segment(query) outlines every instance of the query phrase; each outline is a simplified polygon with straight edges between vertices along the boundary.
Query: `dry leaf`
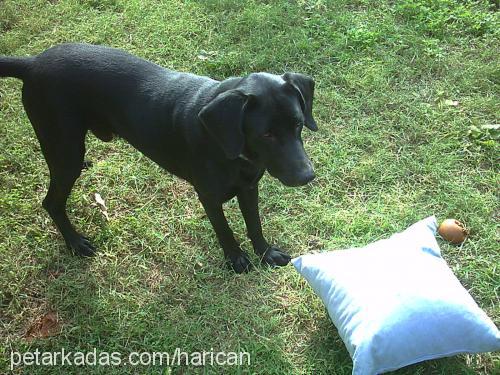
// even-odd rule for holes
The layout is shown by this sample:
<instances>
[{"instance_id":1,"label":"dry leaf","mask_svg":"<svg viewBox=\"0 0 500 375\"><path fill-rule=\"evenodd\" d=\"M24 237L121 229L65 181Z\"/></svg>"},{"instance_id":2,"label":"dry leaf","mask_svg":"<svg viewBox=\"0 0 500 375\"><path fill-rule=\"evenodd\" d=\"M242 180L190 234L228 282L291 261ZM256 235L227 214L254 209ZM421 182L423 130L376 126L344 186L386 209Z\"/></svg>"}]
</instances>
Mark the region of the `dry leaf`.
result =
<instances>
[{"instance_id":1,"label":"dry leaf","mask_svg":"<svg viewBox=\"0 0 500 375\"><path fill-rule=\"evenodd\" d=\"M447 99L446 101L445 99L445 104L449 106L458 106L459 104L459 102L455 100L451 100Z\"/></svg>"},{"instance_id":2,"label":"dry leaf","mask_svg":"<svg viewBox=\"0 0 500 375\"><path fill-rule=\"evenodd\" d=\"M61 329L61 325L60 321L56 312L50 311L40 318L37 319L28 330L26 333L26 338L28 341L32 340L36 338L44 338L56 335L60 333Z\"/></svg>"},{"instance_id":3,"label":"dry leaf","mask_svg":"<svg viewBox=\"0 0 500 375\"><path fill-rule=\"evenodd\" d=\"M109 220L109 216L108 214L106 205L104 200L99 193L95 193L94 196L96 202L100 207L100 209L102 213L105 217L108 222Z\"/></svg>"},{"instance_id":4,"label":"dry leaf","mask_svg":"<svg viewBox=\"0 0 500 375\"><path fill-rule=\"evenodd\" d=\"M99 193L95 193L95 199L96 203L106 210L107 210L104 199L103 199Z\"/></svg>"},{"instance_id":5,"label":"dry leaf","mask_svg":"<svg viewBox=\"0 0 500 375\"><path fill-rule=\"evenodd\" d=\"M197 58L203 61L209 60L209 59L214 57L218 54L217 53L216 51L209 51L201 50L199 54L198 53Z\"/></svg>"}]
</instances>

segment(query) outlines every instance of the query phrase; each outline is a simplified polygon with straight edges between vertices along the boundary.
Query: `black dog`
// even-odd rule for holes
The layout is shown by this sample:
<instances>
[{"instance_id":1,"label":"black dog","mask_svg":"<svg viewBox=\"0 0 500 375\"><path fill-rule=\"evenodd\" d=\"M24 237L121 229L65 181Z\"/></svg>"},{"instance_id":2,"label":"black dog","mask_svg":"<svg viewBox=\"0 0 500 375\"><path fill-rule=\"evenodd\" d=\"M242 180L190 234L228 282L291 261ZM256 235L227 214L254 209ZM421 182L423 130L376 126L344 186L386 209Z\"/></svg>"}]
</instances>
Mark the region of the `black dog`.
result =
<instances>
[{"instance_id":1,"label":"black dog","mask_svg":"<svg viewBox=\"0 0 500 375\"><path fill-rule=\"evenodd\" d=\"M50 186L43 204L61 233L68 247L78 254L88 256L96 252L90 241L75 230L66 215L66 202L75 181L81 173L85 150L85 137L88 130L103 141L109 141L116 135L123 138L163 168L193 185L215 231L226 258L237 273L250 269L250 261L235 239L223 213L222 204L236 195L255 251L270 266L283 266L289 262L291 256L271 245L263 238L258 210L258 182L265 170L288 186L304 185L314 178L313 166L304 151L301 135L303 125L315 131L317 126L312 116L314 80L301 74L289 73L280 76L263 73L254 73L242 78L230 78L220 82L206 77L172 71L117 49L83 44L63 44L49 49L37 56L28 58L0 57L0 77L12 76L23 80L23 104L38 138L50 171Z\"/></svg>"}]
</instances>

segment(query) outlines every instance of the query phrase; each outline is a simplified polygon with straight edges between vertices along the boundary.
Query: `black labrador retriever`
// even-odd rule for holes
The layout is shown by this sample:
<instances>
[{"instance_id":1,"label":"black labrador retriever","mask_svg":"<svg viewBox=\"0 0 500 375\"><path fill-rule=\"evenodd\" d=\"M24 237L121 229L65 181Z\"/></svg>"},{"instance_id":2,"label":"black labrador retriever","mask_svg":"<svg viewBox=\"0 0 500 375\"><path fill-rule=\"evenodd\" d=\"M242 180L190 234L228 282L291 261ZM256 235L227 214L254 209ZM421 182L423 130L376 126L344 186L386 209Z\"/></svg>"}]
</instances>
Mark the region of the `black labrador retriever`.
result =
<instances>
[{"instance_id":1,"label":"black labrador retriever","mask_svg":"<svg viewBox=\"0 0 500 375\"><path fill-rule=\"evenodd\" d=\"M238 273L249 270L251 265L249 258L236 241L223 213L222 204L236 195L255 251L270 266L283 266L289 262L290 256L276 247L270 246L263 236L258 209L258 182L265 170L288 186L302 186L314 178L313 167L304 150L301 135L303 126L315 131L317 126L312 116L314 82L309 76L289 72L281 76L261 73L218 81L205 77L172 71L117 49L85 44L63 44L51 48L32 58L0 57L0 77L17 77L24 81L22 96L24 107L37 135L50 171L50 185L43 204L70 248L77 254L90 257L96 251L88 239L75 230L66 213L66 202L75 181L80 175L84 161L85 137L88 130L103 141L110 141L115 135L123 138L160 166L193 185L215 231L229 265Z\"/></svg>"}]
</instances>

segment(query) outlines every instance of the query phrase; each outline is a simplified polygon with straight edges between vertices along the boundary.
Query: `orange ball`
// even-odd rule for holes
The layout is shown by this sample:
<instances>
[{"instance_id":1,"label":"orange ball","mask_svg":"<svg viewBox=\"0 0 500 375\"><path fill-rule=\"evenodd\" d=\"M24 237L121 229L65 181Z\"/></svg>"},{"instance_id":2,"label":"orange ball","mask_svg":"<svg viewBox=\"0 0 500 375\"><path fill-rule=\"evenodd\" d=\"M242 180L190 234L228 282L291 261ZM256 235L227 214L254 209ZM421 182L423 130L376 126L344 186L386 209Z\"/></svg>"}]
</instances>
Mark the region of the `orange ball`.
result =
<instances>
[{"instance_id":1,"label":"orange ball","mask_svg":"<svg viewBox=\"0 0 500 375\"><path fill-rule=\"evenodd\" d=\"M445 219L439 227L438 232L443 238L449 241L454 244L461 244L465 239L469 233L469 232L462 223L457 220L453 219Z\"/></svg>"}]
</instances>

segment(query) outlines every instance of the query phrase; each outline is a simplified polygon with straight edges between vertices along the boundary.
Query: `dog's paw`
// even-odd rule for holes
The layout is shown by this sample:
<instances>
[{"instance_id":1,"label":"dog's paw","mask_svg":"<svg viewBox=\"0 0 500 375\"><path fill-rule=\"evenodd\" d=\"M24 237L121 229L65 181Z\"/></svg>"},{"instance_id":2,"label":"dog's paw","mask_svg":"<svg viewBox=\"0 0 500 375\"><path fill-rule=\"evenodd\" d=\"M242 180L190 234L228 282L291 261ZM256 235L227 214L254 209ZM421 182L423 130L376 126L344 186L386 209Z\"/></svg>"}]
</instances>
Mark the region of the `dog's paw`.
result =
<instances>
[{"instance_id":1,"label":"dog's paw","mask_svg":"<svg viewBox=\"0 0 500 375\"><path fill-rule=\"evenodd\" d=\"M86 257L90 257L95 255L96 250L95 248L87 238L81 235L79 235L72 239L71 241L68 245L75 254L78 255Z\"/></svg>"},{"instance_id":2,"label":"dog's paw","mask_svg":"<svg viewBox=\"0 0 500 375\"><path fill-rule=\"evenodd\" d=\"M229 255L226 256L227 263L230 268L235 272L239 274L250 271L252 267L252 265L248 256L245 252L241 251L241 252Z\"/></svg>"},{"instance_id":3,"label":"dog's paw","mask_svg":"<svg viewBox=\"0 0 500 375\"><path fill-rule=\"evenodd\" d=\"M263 255L261 259L262 263L266 264L272 267L284 266L288 264L292 257L280 249L270 246Z\"/></svg>"}]
</instances>

